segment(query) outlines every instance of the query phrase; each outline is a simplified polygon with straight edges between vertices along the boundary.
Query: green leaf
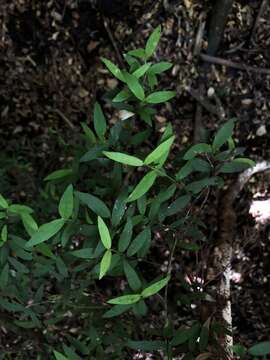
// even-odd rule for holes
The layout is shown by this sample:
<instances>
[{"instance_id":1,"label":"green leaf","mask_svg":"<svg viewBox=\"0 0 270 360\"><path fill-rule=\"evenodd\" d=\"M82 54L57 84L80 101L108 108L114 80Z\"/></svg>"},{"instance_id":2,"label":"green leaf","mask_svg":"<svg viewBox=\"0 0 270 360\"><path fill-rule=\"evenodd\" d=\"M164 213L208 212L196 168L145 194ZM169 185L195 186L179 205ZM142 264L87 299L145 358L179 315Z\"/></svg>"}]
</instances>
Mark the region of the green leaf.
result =
<instances>
[{"instance_id":1,"label":"green leaf","mask_svg":"<svg viewBox=\"0 0 270 360\"><path fill-rule=\"evenodd\" d=\"M104 313L103 318L111 318L117 316L118 316L132 308L132 305L116 305L111 308L111 309Z\"/></svg>"},{"instance_id":2,"label":"green leaf","mask_svg":"<svg viewBox=\"0 0 270 360\"><path fill-rule=\"evenodd\" d=\"M218 185L220 180L222 180L218 177L211 177L209 178L204 178L204 179L192 182L186 186L186 190L191 192L194 194L196 194L203 190L205 187Z\"/></svg>"},{"instance_id":3,"label":"green leaf","mask_svg":"<svg viewBox=\"0 0 270 360\"><path fill-rule=\"evenodd\" d=\"M252 355L253 356L265 356L270 354L270 341L264 341L266 342L261 342L255 345L248 349L248 353Z\"/></svg>"},{"instance_id":4,"label":"green leaf","mask_svg":"<svg viewBox=\"0 0 270 360\"><path fill-rule=\"evenodd\" d=\"M76 192L80 201L81 202L87 206L95 213L100 216L104 218L110 218L111 214L110 215L110 211L105 203L97 197L87 193L80 192Z\"/></svg>"},{"instance_id":5,"label":"green leaf","mask_svg":"<svg viewBox=\"0 0 270 360\"><path fill-rule=\"evenodd\" d=\"M137 202L137 206L140 214L143 215L145 214L147 203L147 199L146 195L144 195L138 199Z\"/></svg>"},{"instance_id":6,"label":"green leaf","mask_svg":"<svg viewBox=\"0 0 270 360\"><path fill-rule=\"evenodd\" d=\"M171 216L177 213L186 207L191 200L191 196L189 195L183 195L178 198L169 205L165 212L166 216Z\"/></svg>"},{"instance_id":7,"label":"green leaf","mask_svg":"<svg viewBox=\"0 0 270 360\"><path fill-rule=\"evenodd\" d=\"M97 102L96 101L94 108L94 126L96 133L101 141L102 139L103 141L106 131L106 120L101 107L99 103Z\"/></svg>"},{"instance_id":8,"label":"green leaf","mask_svg":"<svg viewBox=\"0 0 270 360\"><path fill-rule=\"evenodd\" d=\"M179 181L185 178L192 173L194 169L193 168L191 161L189 161L176 173L175 177L176 175L176 180Z\"/></svg>"},{"instance_id":9,"label":"green leaf","mask_svg":"<svg viewBox=\"0 0 270 360\"><path fill-rule=\"evenodd\" d=\"M107 146L101 145L97 145L92 148L80 158L80 162L86 162L98 159L100 157L102 157L103 151L107 149Z\"/></svg>"},{"instance_id":10,"label":"green leaf","mask_svg":"<svg viewBox=\"0 0 270 360\"><path fill-rule=\"evenodd\" d=\"M9 265L10 264L6 263L1 272L0 277L0 287L2 290L7 286L9 278Z\"/></svg>"},{"instance_id":11,"label":"green leaf","mask_svg":"<svg viewBox=\"0 0 270 360\"><path fill-rule=\"evenodd\" d=\"M124 76L129 89L139 100L144 100L145 97L144 90L138 79L132 74L127 73L129 72L124 72Z\"/></svg>"},{"instance_id":12,"label":"green leaf","mask_svg":"<svg viewBox=\"0 0 270 360\"><path fill-rule=\"evenodd\" d=\"M109 250L111 247L111 238L108 227L107 226L103 220L99 215L98 218L98 228L100 236L102 243L103 244L105 248Z\"/></svg>"},{"instance_id":13,"label":"green leaf","mask_svg":"<svg viewBox=\"0 0 270 360\"><path fill-rule=\"evenodd\" d=\"M0 193L0 207L4 209L7 209L9 205L8 204L8 203L2 195Z\"/></svg>"},{"instance_id":14,"label":"green leaf","mask_svg":"<svg viewBox=\"0 0 270 360\"><path fill-rule=\"evenodd\" d=\"M120 162L120 163L132 166L141 166L144 164L143 161L138 158L137 157L122 153L118 152L108 152L104 151L103 154L113 161Z\"/></svg>"},{"instance_id":15,"label":"green leaf","mask_svg":"<svg viewBox=\"0 0 270 360\"><path fill-rule=\"evenodd\" d=\"M162 62L152 65L149 71L150 74L159 74L171 68L172 66L172 64L168 62Z\"/></svg>"},{"instance_id":16,"label":"green leaf","mask_svg":"<svg viewBox=\"0 0 270 360\"><path fill-rule=\"evenodd\" d=\"M173 346L177 346L182 344L188 341L190 334L190 330L188 329L178 329L175 333L173 339L171 341L171 345Z\"/></svg>"},{"instance_id":17,"label":"green leaf","mask_svg":"<svg viewBox=\"0 0 270 360\"><path fill-rule=\"evenodd\" d=\"M146 57L147 58L151 57L155 51L159 42L161 35L161 26L159 25L152 33L148 39L146 43L145 51Z\"/></svg>"},{"instance_id":18,"label":"green leaf","mask_svg":"<svg viewBox=\"0 0 270 360\"><path fill-rule=\"evenodd\" d=\"M125 79L121 70L114 64L109 60L107 59L102 57L101 59L102 61L113 75L120 80L124 82L125 82Z\"/></svg>"},{"instance_id":19,"label":"green leaf","mask_svg":"<svg viewBox=\"0 0 270 360\"><path fill-rule=\"evenodd\" d=\"M75 257L86 259L90 259L93 258L94 253L93 248L84 248L80 249L69 252L69 254Z\"/></svg>"},{"instance_id":20,"label":"green leaf","mask_svg":"<svg viewBox=\"0 0 270 360\"><path fill-rule=\"evenodd\" d=\"M119 252L123 252L126 250L130 243L132 236L133 229L133 225L131 220L129 217L120 236L118 244L118 248Z\"/></svg>"},{"instance_id":21,"label":"green leaf","mask_svg":"<svg viewBox=\"0 0 270 360\"><path fill-rule=\"evenodd\" d=\"M159 159L166 153L169 151L172 144L175 138L175 136L172 136L167 140L162 143L153 151L145 158L144 162L147 166L148 165L152 163L155 162Z\"/></svg>"},{"instance_id":22,"label":"green leaf","mask_svg":"<svg viewBox=\"0 0 270 360\"><path fill-rule=\"evenodd\" d=\"M106 274L110 267L111 263L112 255L111 250L107 250L104 254L101 261L100 265L100 269L99 280L101 280L105 274Z\"/></svg>"},{"instance_id":23,"label":"green leaf","mask_svg":"<svg viewBox=\"0 0 270 360\"><path fill-rule=\"evenodd\" d=\"M149 238L151 238L151 231L149 227L147 227L137 235L133 241L131 243L128 249L127 254L129 257L134 255L142 248Z\"/></svg>"},{"instance_id":24,"label":"green leaf","mask_svg":"<svg viewBox=\"0 0 270 360\"><path fill-rule=\"evenodd\" d=\"M237 158L228 163L223 164L219 170L220 173L233 173L240 172L254 166L255 163L251 160L244 158Z\"/></svg>"},{"instance_id":25,"label":"green leaf","mask_svg":"<svg viewBox=\"0 0 270 360\"><path fill-rule=\"evenodd\" d=\"M214 138L213 144L213 148L216 152L224 143L226 143L228 140L232 135L234 127L235 120L233 119L231 119L222 126L218 131Z\"/></svg>"},{"instance_id":26,"label":"green leaf","mask_svg":"<svg viewBox=\"0 0 270 360\"><path fill-rule=\"evenodd\" d=\"M9 206L8 211L11 212L12 212L16 214L21 215L25 213L31 214L32 212L33 214L33 209L27 206L18 204L13 204Z\"/></svg>"},{"instance_id":27,"label":"green leaf","mask_svg":"<svg viewBox=\"0 0 270 360\"><path fill-rule=\"evenodd\" d=\"M192 159L198 155L198 154L207 153L211 153L212 151L212 149L210 145L204 143L200 143L192 146L185 154L183 158L184 160L188 160Z\"/></svg>"},{"instance_id":28,"label":"green leaf","mask_svg":"<svg viewBox=\"0 0 270 360\"><path fill-rule=\"evenodd\" d=\"M8 230L7 225L5 225L2 227L1 234L1 242L5 243L7 241L8 237Z\"/></svg>"},{"instance_id":29,"label":"green leaf","mask_svg":"<svg viewBox=\"0 0 270 360\"><path fill-rule=\"evenodd\" d=\"M60 200L58 209L59 211L60 216L66 220L70 218L73 212L74 205L73 190L73 186L71 183L66 189L62 196Z\"/></svg>"},{"instance_id":30,"label":"green leaf","mask_svg":"<svg viewBox=\"0 0 270 360\"><path fill-rule=\"evenodd\" d=\"M130 91L128 89L124 89L120 91L112 100L114 102L123 102L127 100L131 95Z\"/></svg>"},{"instance_id":31,"label":"green leaf","mask_svg":"<svg viewBox=\"0 0 270 360\"><path fill-rule=\"evenodd\" d=\"M45 178L44 180L47 181L57 180L68 177L69 176L73 174L73 170L71 169L61 169L53 172L46 177Z\"/></svg>"},{"instance_id":32,"label":"green leaf","mask_svg":"<svg viewBox=\"0 0 270 360\"><path fill-rule=\"evenodd\" d=\"M38 231L35 233L33 235L30 239L25 245L26 249L36 245L46 241L59 232L65 223L65 219L56 219L39 227Z\"/></svg>"},{"instance_id":33,"label":"green leaf","mask_svg":"<svg viewBox=\"0 0 270 360\"><path fill-rule=\"evenodd\" d=\"M143 290L141 294L142 297L145 298L149 297L157 293L163 288L166 286L170 279L170 276L167 276L167 277L151 285Z\"/></svg>"},{"instance_id":34,"label":"green leaf","mask_svg":"<svg viewBox=\"0 0 270 360\"><path fill-rule=\"evenodd\" d=\"M96 142L96 138L93 132L88 126L85 122L81 122L81 126L87 139L88 141L89 139L90 144L95 144Z\"/></svg>"},{"instance_id":35,"label":"green leaf","mask_svg":"<svg viewBox=\"0 0 270 360\"><path fill-rule=\"evenodd\" d=\"M126 295L112 299L111 298L108 302L109 304L113 304L126 305L133 304L141 300L141 295L139 294L129 294L131 295Z\"/></svg>"},{"instance_id":36,"label":"green leaf","mask_svg":"<svg viewBox=\"0 0 270 360\"><path fill-rule=\"evenodd\" d=\"M244 357L246 354L246 348L243 346L239 344L236 344L232 346L232 351L241 358L245 358Z\"/></svg>"},{"instance_id":37,"label":"green leaf","mask_svg":"<svg viewBox=\"0 0 270 360\"><path fill-rule=\"evenodd\" d=\"M112 224L114 227L118 225L120 222L125 212L126 206L126 199L128 195L128 193L127 189L124 189L117 198L114 204L112 214Z\"/></svg>"},{"instance_id":38,"label":"green leaf","mask_svg":"<svg viewBox=\"0 0 270 360\"><path fill-rule=\"evenodd\" d=\"M166 344L162 341L157 340L151 341L138 341L128 340L127 342L127 346L133 349L137 350L148 351L152 351L163 350L166 348Z\"/></svg>"},{"instance_id":39,"label":"green leaf","mask_svg":"<svg viewBox=\"0 0 270 360\"><path fill-rule=\"evenodd\" d=\"M131 50L126 54L143 59L145 56L145 50L142 48L138 48L138 49Z\"/></svg>"},{"instance_id":40,"label":"green leaf","mask_svg":"<svg viewBox=\"0 0 270 360\"><path fill-rule=\"evenodd\" d=\"M136 292L137 291L141 288L142 285L140 280L139 277L134 269L130 264L128 261L124 260L123 262L124 268L124 272L127 279L129 285L132 290Z\"/></svg>"},{"instance_id":41,"label":"green leaf","mask_svg":"<svg viewBox=\"0 0 270 360\"><path fill-rule=\"evenodd\" d=\"M38 230L38 226L36 222L32 216L28 213L22 213L21 216L22 221L26 231L31 236Z\"/></svg>"},{"instance_id":42,"label":"green leaf","mask_svg":"<svg viewBox=\"0 0 270 360\"><path fill-rule=\"evenodd\" d=\"M136 200L138 199L146 193L147 193L154 183L157 177L157 173L154 171L150 171L149 173L145 175L137 185L133 191L129 196L127 202L131 202Z\"/></svg>"},{"instance_id":43,"label":"green leaf","mask_svg":"<svg viewBox=\"0 0 270 360\"><path fill-rule=\"evenodd\" d=\"M67 357L55 350L53 352L56 360L69 360Z\"/></svg>"},{"instance_id":44,"label":"green leaf","mask_svg":"<svg viewBox=\"0 0 270 360\"><path fill-rule=\"evenodd\" d=\"M146 97L145 101L148 103L155 104L162 103L167 101L175 97L176 93L175 91L158 91L153 93L152 93Z\"/></svg>"},{"instance_id":45,"label":"green leaf","mask_svg":"<svg viewBox=\"0 0 270 360\"><path fill-rule=\"evenodd\" d=\"M141 77L147 72L151 65L151 63L147 63L141 66L131 74L133 75L137 78L140 78Z\"/></svg>"},{"instance_id":46,"label":"green leaf","mask_svg":"<svg viewBox=\"0 0 270 360\"><path fill-rule=\"evenodd\" d=\"M202 353L207 347L209 338L209 330L208 326L205 326L205 325L201 327L201 330L199 340L199 348Z\"/></svg>"}]
</instances>

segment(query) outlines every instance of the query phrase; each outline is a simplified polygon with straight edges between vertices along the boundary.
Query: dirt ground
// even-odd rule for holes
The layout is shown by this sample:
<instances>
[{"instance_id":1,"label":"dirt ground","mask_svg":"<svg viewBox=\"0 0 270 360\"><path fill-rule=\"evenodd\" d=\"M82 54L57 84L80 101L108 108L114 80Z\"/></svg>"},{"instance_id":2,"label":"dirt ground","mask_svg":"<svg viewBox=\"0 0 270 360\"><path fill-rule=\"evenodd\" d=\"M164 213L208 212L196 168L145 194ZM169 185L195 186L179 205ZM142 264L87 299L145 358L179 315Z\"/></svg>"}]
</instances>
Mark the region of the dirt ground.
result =
<instances>
[{"instance_id":1,"label":"dirt ground","mask_svg":"<svg viewBox=\"0 0 270 360\"><path fill-rule=\"evenodd\" d=\"M204 98L208 100L209 90L214 87L219 106L223 108L227 118L236 117L238 121L236 136L238 144L246 148L246 154L256 161L270 159L269 134L269 107L270 75L203 62L195 51L199 28L205 21L206 25L200 44L200 51L206 50L211 1L186 0L180 1L163 1L137 0L131 1L51 0L47 1L17 0L0 0L0 142L1 146L0 163L0 189L7 189L12 184L13 197L25 200L37 191L37 183L45 174L53 170L69 152L68 145L76 141L76 135L79 131L81 120L91 124L93 104L96 99L100 99L105 90L112 89L118 84L104 68L99 59L102 55L121 65L121 53L143 43L155 26L162 24L163 36L155 59L173 62L174 66L163 79L161 87L177 89L177 96L171 104L161 107L156 119L160 126L166 121L171 121L177 134L177 141L182 144L193 140L194 122L197 105L196 99L186 89L199 89ZM233 265L232 293L235 340L248 345L261 340L267 340L270 332L270 307L269 218L263 225L259 225L249 212L253 198L264 200L269 198L270 188L269 184L270 176L266 174L256 177L242 192L237 206L238 224ZM247 66L270 69L270 3L260 14L261 0L239 0L234 3L226 28L223 41L216 56ZM202 107L201 122L211 133L218 127L222 120Z\"/></svg>"}]
</instances>

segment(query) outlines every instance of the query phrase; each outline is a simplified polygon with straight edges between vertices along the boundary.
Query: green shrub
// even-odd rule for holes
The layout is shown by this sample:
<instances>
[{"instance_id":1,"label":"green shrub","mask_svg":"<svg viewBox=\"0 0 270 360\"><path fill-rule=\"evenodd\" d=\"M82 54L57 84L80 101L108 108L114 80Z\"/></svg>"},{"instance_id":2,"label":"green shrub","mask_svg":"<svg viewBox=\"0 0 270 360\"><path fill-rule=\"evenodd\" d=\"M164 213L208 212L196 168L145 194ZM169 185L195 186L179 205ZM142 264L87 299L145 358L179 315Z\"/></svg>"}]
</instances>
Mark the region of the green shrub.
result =
<instances>
[{"instance_id":1,"label":"green shrub","mask_svg":"<svg viewBox=\"0 0 270 360\"><path fill-rule=\"evenodd\" d=\"M0 357L7 359L14 353L20 358L69 360L88 359L131 359L133 349L160 353L161 358L172 358L173 354L186 354L185 359L190 359L206 349L214 330L195 320L189 327L175 326L179 317L177 310L178 304L191 312L191 303L204 297L203 292L193 290L174 269L174 259L180 251L196 252L206 240L204 232L205 226L193 212L194 206L204 204L212 188L223 186L223 174L241 171L252 165L252 161L241 157L241 149L236 149L232 138L234 120L227 121L217 133L212 143L201 143L190 146L180 152L177 145L179 135L174 133L173 124L167 123L161 137L153 124L157 105L167 102L177 94L173 90L159 90L159 77L173 65L167 62L154 63L151 59L159 42L161 30L158 26L150 36L145 47L133 50L124 55L129 70L120 69L108 59L101 59L106 67L119 81L120 87L103 98L120 114L117 122L113 125L107 120L99 103L95 104L92 128L82 124L85 149L80 159L76 158L70 168L56 170L45 178L47 184L45 194L53 194L50 201L51 220L41 225L36 222L33 209L22 204L14 204L0 195L0 286L1 290L0 309L5 316L1 320L4 327L19 339L20 349L6 349ZM38 204L45 219L47 215L47 209ZM159 252L160 247L168 250L168 256ZM150 147L158 139L158 146Z\"/></svg>"}]
</instances>

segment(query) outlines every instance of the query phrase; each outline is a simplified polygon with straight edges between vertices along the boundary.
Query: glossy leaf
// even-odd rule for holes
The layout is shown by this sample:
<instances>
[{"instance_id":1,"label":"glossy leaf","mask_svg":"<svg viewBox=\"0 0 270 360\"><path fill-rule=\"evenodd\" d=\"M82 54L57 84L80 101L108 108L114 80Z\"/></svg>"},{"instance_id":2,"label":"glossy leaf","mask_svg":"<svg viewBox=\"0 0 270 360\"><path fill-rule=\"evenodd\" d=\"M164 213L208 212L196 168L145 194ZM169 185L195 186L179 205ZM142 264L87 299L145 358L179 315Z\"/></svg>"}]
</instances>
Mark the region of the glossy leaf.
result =
<instances>
[{"instance_id":1,"label":"glossy leaf","mask_svg":"<svg viewBox=\"0 0 270 360\"><path fill-rule=\"evenodd\" d=\"M126 295L112 299L109 300L108 303L111 304L127 305L136 303L136 302L140 301L141 297L141 295L139 294L129 294L131 295Z\"/></svg>"},{"instance_id":2,"label":"glossy leaf","mask_svg":"<svg viewBox=\"0 0 270 360\"><path fill-rule=\"evenodd\" d=\"M113 226L117 226L120 222L123 217L126 207L126 199L128 195L127 189L124 189L117 198L114 204L112 214L112 224Z\"/></svg>"},{"instance_id":3,"label":"glossy leaf","mask_svg":"<svg viewBox=\"0 0 270 360\"><path fill-rule=\"evenodd\" d=\"M90 209L98 215L104 218L108 218L111 216L110 211L105 203L97 197L93 195L86 193L80 192L76 192L80 201L80 202L89 207L89 209Z\"/></svg>"},{"instance_id":4,"label":"glossy leaf","mask_svg":"<svg viewBox=\"0 0 270 360\"><path fill-rule=\"evenodd\" d=\"M175 138L175 136L172 136L167 140L162 143L145 158L144 162L147 166L148 165L154 162L155 162L159 159L166 153L170 150L171 145L172 145Z\"/></svg>"},{"instance_id":5,"label":"glossy leaf","mask_svg":"<svg viewBox=\"0 0 270 360\"><path fill-rule=\"evenodd\" d=\"M111 247L111 238L108 227L107 226L103 220L99 215L98 217L98 228L101 240L103 244L106 249L110 249Z\"/></svg>"},{"instance_id":6,"label":"glossy leaf","mask_svg":"<svg viewBox=\"0 0 270 360\"><path fill-rule=\"evenodd\" d=\"M145 101L148 103L152 104L156 104L161 103L168 101L174 97L175 97L176 93L175 91L158 91L153 93L152 93L146 97Z\"/></svg>"},{"instance_id":7,"label":"glossy leaf","mask_svg":"<svg viewBox=\"0 0 270 360\"><path fill-rule=\"evenodd\" d=\"M130 91L126 89L121 90L115 97L114 97L112 101L115 102L123 102L127 100L131 95Z\"/></svg>"},{"instance_id":8,"label":"glossy leaf","mask_svg":"<svg viewBox=\"0 0 270 360\"><path fill-rule=\"evenodd\" d=\"M7 225L4 225L2 228L1 233L1 237L0 241L1 240L0 242L5 243L7 241L8 237L8 230Z\"/></svg>"},{"instance_id":9,"label":"glossy leaf","mask_svg":"<svg viewBox=\"0 0 270 360\"><path fill-rule=\"evenodd\" d=\"M125 72L124 75L126 82L130 91L140 100L144 100L145 96L143 87L142 86L139 82L139 81L135 75Z\"/></svg>"},{"instance_id":10,"label":"glossy leaf","mask_svg":"<svg viewBox=\"0 0 270 360\"><path fill-rule=\"evenodd\" d=\"M157 293L163 288L166 286L170 279L170 276L167 276L167 277L149 286L143 290L141 294L143 298L146 298L151 296Z\"/></svg>"},{"instance_id":11,"label":"glossy leaf","mask_svg":"<svg viewBox=\"0 0 270 360\"><path fill-rule=\"evenodd\" d=\"M102 61L113 75L120 80L124 82L125 82L125 80L121 70L114 64L109 60L105 58L101 58Z\"/></svg>"},{"instance_id":12,"label":"glossy leaf","mask_svg":"<svg viewBox=\"0 0 270 360\"><path fill-rule=\"evenodd\" d=\"M131 243L128 249L127 254L128 256L132 256L134 255L142 248L149 238L151 238L151 231L149 227L147 227L139 233Z\"/></svg>"},{"instance_id":13,"label":"glossy leaf","mask_svg":"<svg viewBox=\"0 0 270 360\"><path fill-rule=\"evenodd\" d=\"M214 138L213 145L213 147L215 151L219 149L221 146L227 142L229 138L231 138L233 132L235 121L234 119L231 119L222 126L218 131Z\"/></svg>"},{"instance_id":14,"label":"glossy leaf","mask_svg":"<svg viewBox=\"0 0 270 360\"><path fill-rule=\"evenodd\" d=\"M191 200L191 196L189 195L185 195L181 196L171 203L166 210L166 216L170 216L174 215L185 208L189 203Z\"/></svg>"},{"instance_id":15,"label":"glossy leaf","mask_svg":"<svg viewBox=\"0 0 270 360\"><path fill-rule=\"evenodd\" d=\"M126 250L130 243L132 236L133 230L133 226L132 222L129 217L120 236L118 244L118 249L120 252L124 252Z\"/></svg>"},{"instance_id":16,"label":"glossy leaf","mask_svg":"<svg viewBox=\"0 0 270 360\"><path fill-rule=\"evenodd\" d=\"M152 65L149 71L150 74L159 74L171 68L173 64L168 62L162 62Z\"/></svg>"},{"instance_id":17,"label":"glossy leaf","mask_svg":"<svg viewBox=\"0 0 270 360\"><path fill-rule=\"evenodd\" d=\"M110 159L117 162L121 162L120 163L132 166L141 166L144 164L143 161L138 158L137 157L122 153L118 152L103 152L104 155Z\"/></svg>"},{"instance_id":18,"label":"glossy leaf","mask_svg":"<svg viewBox=\"0 0 270 360\"><path fill-rule=\"evenodd\" d=\"M132 73L132 75L133 75L137 78L139 79L141 77L147 72L151 65L151 63L147 63L145 64L144 64L137 69L137 70Z\"/></svg>"},{"instance_id":19,"label":"glossy leaf","mask_svg":"<svg viewBox=\"0 0 270 360\"><path fill-rule=\"evenodd\" d=\"M90 259L94 257L94 253L93 248L81 248L83 249L74 250L68 253L71 255L78 258L86 259Z\"/></svg>"},{"instance_id":20,"label":"glossy leaf","mask_svg":"<svg viewBox=\"0 0 270 360\"><path fill-rule=\"evenodd\" d=\"M134 269L130 264L128 261L124 260L123 264L124 268L124 272L126 277L128 281L128 283L131 289L136 292L137 291L141 288L141 284L142 285L139 277Z\"/></svg>"},{"instance_id":21,"label":"glossy leaf","mask_svg":"<svg viewBox=\"0 0 270 360\"><path fill-rule=\"evenodd\" d=\"M107 250L104 254L101 261L100 265L100 269L99 280L103 278L104 276L108 271L111 265L112 255L111 250Z\"/></svg>"},{"instance_id":22,"label":"glossy leaf","mask_svg":"<svg viewBox=\"0 0 270 360\"><path fill-rule=\"evenodd\" d=\"M185 154L183 158L184 160L188 160L192 159L198 155L198 154L207 153L211 153L212 151L212 149L210 145L204 143L200 143L192 146Z\"/></svg>"},{"instance_id":23,"label":"glossy leaf","mask_svg":"<svg viewBox=\"0 0 270 360\"><path fill-rule=\"evenodd\" d=\"M30 239L26 244L25 247L28 248L39 244L49 239L58 233L64 225L66 220L62 219L56 219L39 227L38 231L35 233L33 235Z\"/></svg>"},{"instance_id":24,"label":"glossy leaf","mask_svg":"<svg viewBox=\"0 0 270 360\"><path fill-rule=\"evenodd\" d=\"M132 304L128 305L116 305L111 308L111 309L104 313L103 318L111 318L117 316L118 316L132 308Z\"/></svg>"},{"instance_id":25,"label":"glossy leaf","mask_svg":"<svg viewBox=\"0 0 270 360\"><path fill-rule=\"evenodd\" d=\"M96 142L96 138L93 132L88 126L86 123L82 122L81 121L81 126L87 139L88 141L89 139L90 144L95 144Z\"/></svg>"},{"instance_id":26,"label":"glossy leaf","mask_svg":"<svg viewBox=\"0 0 270 360\"><path fill-rule=\"evenodd\" d=\"M21 213L21 218L26 231L31 237L37 230L38 232L38 226L36 222L32 216L28 213L23 213L22 215Z\"/></svg>"},{"instance_id":27,"label":"glossy leaf","mask_svg":"<svg viewBox=\"0 0 270 360\"><path fill-rule=\"evenodd\" d=\"M71 169L61 169L53 172L46 177L45 178L44 180L47 181L57 180L68 177L69 176L73 174L73 170Z\"/></svg>"},{"instance_id":28,"label":"glossy leaf","mask_svg":"<svg viewBox=\"0 0 270 360\"><path fill-rule=\"evenodd\" d=\"M130 202L134 201L138 199L146 193L148 192L148 191L153 185L157 177L157 173L154 171L150 171L149 173L144 176L132 192L129 196L127 202Z\"/></svg>"},{"instance_id":29,"label":"glossy leaf","mask_svg":"<svg viewBox=\"0 0 270 360\"><path fill-rule=\"evenodd\" d=\"M145 53L147 58L151 57L155 51L159 42L161 35L161 26L159 25L152 33L149 37L146 43L145 49Z\"/></svg>"},{"instance_id":30,"label":"glossy leaf","mask_svg":"<svg viewBox=\"0 0 270 360\"><path fill-rule=\"evenodd\" d=\"M66 189L62 196L60 200L58 209L59 211L60 216L66 220L70 218L72 216L74 205L73 190L73 186L71 183Z\"/></svg>"},{"instance_id":31,"label":"glossy leaf","mask_svg":"<svg viewBox=\"0 0 270 360\"><path fill-rule=\"evenodd\" d=\"M106 132L106 120L101 107L99 103L97 102L96 101L94 108L94 126L96 133L100 140L103 140Z\"/></svg>"},{"instance_id":32,"label":"glossy leaf","mask_svg":"<svg viewBox=\"0 0 270 360\"><path fill-rule=\"evenodd\" d=\"M133 56L143 59L145 56L145 50L143 48L139 48L137 49L131 50L126 54Z\"/></svg>"},{"instance_id":33,"label":"glossy leaf","mask_svg":"<svg viewBox=\"0 0 270 360\"><path fill-rule=\"evenodd\" d=\"M245 159L237 158L239 159L235 159L228 163L223 164L219 170L220 173L235 173L240 172L254 166L255 163L252 161L248 159L243 158Z\"/></svg>"}]
</instances>

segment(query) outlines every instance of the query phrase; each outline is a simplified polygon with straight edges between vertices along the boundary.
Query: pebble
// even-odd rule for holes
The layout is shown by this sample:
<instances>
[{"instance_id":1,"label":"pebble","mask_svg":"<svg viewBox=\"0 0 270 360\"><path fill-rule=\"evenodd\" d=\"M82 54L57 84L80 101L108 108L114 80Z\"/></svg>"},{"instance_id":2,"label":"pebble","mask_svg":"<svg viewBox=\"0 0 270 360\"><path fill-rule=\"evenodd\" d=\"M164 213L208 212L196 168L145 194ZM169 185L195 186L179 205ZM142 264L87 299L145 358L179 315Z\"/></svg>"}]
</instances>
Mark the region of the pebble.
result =
<instances>
[{"instance_id":1,"label":"pebble","mask_svg":"<svg viewBox=\"0 0 270 360\"><path fill-rule=\"evenodd\" d=\"M266 126L264 125L260 125L256 132L257 137L258 136L262 136L266 134L267 134Z\"/></svg>"}]
</instances>

